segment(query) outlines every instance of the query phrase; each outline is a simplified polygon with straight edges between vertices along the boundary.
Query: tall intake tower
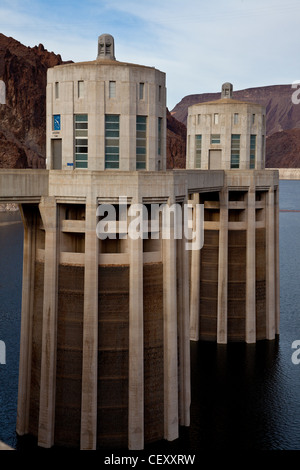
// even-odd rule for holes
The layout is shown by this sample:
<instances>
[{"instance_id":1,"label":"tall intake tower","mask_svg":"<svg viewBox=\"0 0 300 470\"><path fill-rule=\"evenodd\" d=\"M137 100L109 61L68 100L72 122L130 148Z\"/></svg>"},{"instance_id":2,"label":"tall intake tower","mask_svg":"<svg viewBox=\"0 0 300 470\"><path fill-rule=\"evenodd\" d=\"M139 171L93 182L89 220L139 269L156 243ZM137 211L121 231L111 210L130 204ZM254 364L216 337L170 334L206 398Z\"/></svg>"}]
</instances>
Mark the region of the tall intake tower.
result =
<instances>
[{"instance_id":1,"label":"tall intake tower","mask_svg":"<svg viewBox=\"0 0 300 470\"><path fill-rule=\"evenodd\" d=\"M274 339L279 330L278 172L264 169L265 112L261 106L232 100L232 85L224 84L224 96L217 102L191 106L188 120L187 170L166 171L166 97L165 74L155 68L116 61L114 38L105 34L99 37L96 61L61 65L48 70L47 91L47 169L43 171L43 181L34 173L16 171L10 178L20 179L20 208L24 225L23 286L17 431L18 435L33 434L41 447L62 446L89 449L127 447L134 450L143 449L146 444L163 439L174 440L179 436L179 426L190 426L190 340L241 341L253 343L259 339ZM203 226L204 243L189 243L191 231L197 236ZM168 236L164 236L164 213L169 215ZM105 233L99 231L106 218ZM157 216L153 226L153 207Z\"/></svg>"}]
</instances>

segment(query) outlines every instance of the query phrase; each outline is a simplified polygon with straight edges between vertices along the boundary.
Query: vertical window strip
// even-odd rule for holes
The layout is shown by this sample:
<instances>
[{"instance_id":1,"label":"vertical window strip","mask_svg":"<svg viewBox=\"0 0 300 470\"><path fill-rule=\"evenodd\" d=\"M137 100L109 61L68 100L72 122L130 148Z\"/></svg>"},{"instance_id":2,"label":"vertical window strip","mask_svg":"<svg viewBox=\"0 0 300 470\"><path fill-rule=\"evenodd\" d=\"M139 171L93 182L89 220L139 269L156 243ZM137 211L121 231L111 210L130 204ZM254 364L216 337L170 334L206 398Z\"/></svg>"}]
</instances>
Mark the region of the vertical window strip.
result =
<instances>
[{"instance_id":1,"label":"vertical window strip","mask_svg":"<svg viewBox=\"0 0 300 470\"><path fill-rule=\"evenodd\" d=\"M147 151L146 153L147 137L147 116L137 116L136 119L136 170L142 169L146 169L146 157Z\"/></svg>"},{"instance_id":2,"label":"vertical window strip","mask_svg":"<svg viewBox=\"0 0 300 470\"><path fill-rule=\"evenodd\" d=\"M202 135L196 135L195 138L195 168L201 168L201 158L202 140Z\"/></svg>"},{"instance_id":3,"label":"vertical window strip","mask_svg":"<svg viewBox=\"0 0 300 470\"><path fill-rule=\"evenodd\" d=\"M78 80L77 92L78 98L82 98L84 95L84 81L80 80L79 82Z\"/></svg>"},{"instance_id":4,"label":"vertical window strip","mask_svg":"<svg viewBox=\"0 0 300 470\"><path fill-rule=\"evenodd\" d=\"M75 168L88 168L88 114L79 114L75 116Z\"/></svg>"},{"instance_id":5,"label":"vertical window strip","mask_svg":"<svg viewBox=\"0 0 300 470\"><path fill-rule=\"evenodd\" d=\"M119 169L119 159L120 155L119 154L120 148L119 144L120 132L120 115L105 115L105 169Z\"/></svg>"},{"instance_id":6,"label":"vertical window strip","mask_svg":"<svg viewBox=\"0 0 300 470\"><path fill-rule=\"evenodd\" d=\"M250 138L250 169L254 169L255 167L256 148L256 135L251 135Z\"/></svg>"},{"instance_id":7,"label":"vertical window strip","mask_svg":"<svg viewBox=\"0 0 300 470\"><path fill-rule=\"evenodd\" d=\"M139 99L142 100L144 99L144 92L145 84L141 82L140 84L139 82Z\"/></svg>"},{"instance_id":8,"label":"vertical window strip","mask_svg":"<svg viewBox=\"0 0 300 470\"><path fill-rule=\"evenodd\" d=\"M232 134L231 139L231 168L234 169L239 168L240 158L240 135L236 134Z\"/></svg>"},{"instance_id":9,"label":"vertical window strip","mask_svg":"<svg viewBox=\"0 0 300 470\"><path fill-rule=\"evenodd\" d=\"M109 98L115 98L116 96L116 82L114 81L109 81Z\"/></svg>"},{"instance_id":10,"label":"vertical window strip","mask_svg":"<svg viewBox=\"0 0 300 470\"><path fill-rule=\"evenodd\" d=\"M55 82L55 99L59 99L59 82Z\"/></svg>"},{"instance_id":11,"label":"vertical window strip","mask_svg":"<svg viewBox=\"0 0 300 470\"><path fill-rule=\"evenodd\" d=\"M238 124L238 117L239 117L238 113L234 113L234 124Z\"/></svg>"},{"instance_id":12,"label":"vertical window strip","mask_svg":"<svg viewBox=\"0 0 300 470\"><path fill-rule=\"evenodd\" d=\"M162 118L159 117L158 120L158 155L161 155L161 151L162 149L161 150L162 140Z\"/></svg>"}]
</instances>

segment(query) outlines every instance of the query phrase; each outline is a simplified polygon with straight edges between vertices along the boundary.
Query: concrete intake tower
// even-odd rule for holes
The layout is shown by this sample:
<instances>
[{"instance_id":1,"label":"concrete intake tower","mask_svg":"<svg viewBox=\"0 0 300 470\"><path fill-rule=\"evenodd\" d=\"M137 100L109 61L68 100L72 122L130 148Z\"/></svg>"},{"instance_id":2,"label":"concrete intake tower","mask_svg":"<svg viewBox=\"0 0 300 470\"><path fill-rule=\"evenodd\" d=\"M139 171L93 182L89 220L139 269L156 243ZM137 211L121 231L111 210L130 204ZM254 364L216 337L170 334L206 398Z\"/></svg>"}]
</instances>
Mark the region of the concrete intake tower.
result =
<instances>
[{"instance_id":1,"label":"concrete intake tower","mask_svg":"<svg viewBox=\"0 0 300 470\"><path fill-rule=\"evenodd\" d=\"M61 446L88 449L127 447L134 450L143 449L146 444L163 439L173 440L179 437L179 427L190 425L190 340L255 342L260 339L273 340L279 332L278 180L278 171L265 170L265 109L259 105L233 100L231 84L224 84L220 101L190 106L188 119L186 170L166 170L166 97L165 74L156 68L116 61L114 38L105 34L99 37L97 57L94 61L61 65L48 70L47 85L47 166L45 170L0 170L0 200L19 202L24 228L23 283L17 433L34 435L40 447ZM187 250L187 237L174 237L178 228L185 234L185 217L170 216L170 237L163 237L163 220L161 211L153 234L150 217L153 206L184 214L186 207L194 230L200 227L196 208L203 208L204 246ZM129 237L129 225L134 219L137 204L145 209L142 237ZM115 223L108 224L107 237L99 237L97 229L104 216L100 208L112 208L116 217Z\"/></svg>"}]
</instances>

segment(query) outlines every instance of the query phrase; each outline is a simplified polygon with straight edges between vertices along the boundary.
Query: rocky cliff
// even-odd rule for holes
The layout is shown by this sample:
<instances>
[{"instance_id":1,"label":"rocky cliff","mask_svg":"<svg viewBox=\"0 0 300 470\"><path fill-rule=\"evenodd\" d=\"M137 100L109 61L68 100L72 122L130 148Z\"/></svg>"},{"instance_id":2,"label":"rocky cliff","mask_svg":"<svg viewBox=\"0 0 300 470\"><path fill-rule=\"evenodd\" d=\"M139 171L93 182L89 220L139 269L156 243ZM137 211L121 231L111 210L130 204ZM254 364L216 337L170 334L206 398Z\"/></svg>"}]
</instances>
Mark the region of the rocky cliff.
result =
<instances>
[{"instance_id":1,"label":"rocky cliff","mask_svg":"<svg viewBox=\"0 0 300 470\"><path fill-rule=\"evenodd\" d=\"M294 104L292 99L295 93L296 98L299 94L296 89L292 89L292 85L275 85L262 87L245 89L246 90L233 91L233 98L235 99L258 103L266 107L267 136L283 130L296 128L300 128L300 104ZM186 125L188 107L193 104L216 100L222 97L220 93L206 93L202 94L189 95L183 98L174 108L171 112L172 116Z\"/></svg>"},{"instance_id":2,"label":"rocky cliff","mask_svg":"<svg viewBox=\"0 0 300 470\"><path fill-rule=\"evenodd\" d=\"M0 104L0 168L43 168L45 164L45 120L46 98L46 77L48 68L62 63L61 56L47 51L41 44L32 48L23 45L14 39L0 34L0 78L6 85L6 104Z\"/></svg>"},{"instance_id":3,"label":"rocky cliff","mask_svg":"<svg viewBox=\"0 0 300 470\"><path fill-rule=\"evenodd\" d=\"M0 79L6 83L6 104L0 104L0 168L45 168L45 146L46 80L48 68L64 63L60 55L46 50L41 44L32 48L23 45L14 39L0 34ZM293 95L299 98L299 93L289 85L277 85L236 91L232 94L234 98L263 104L266 108L267 118L267 167L300 167L299 155L300 149L300 104L294 104L292 99ZM186 122L188 106L195 104L220 98L220 93L203 93L184 97L170 113L167 109L167 168L185 168L186 138Z\"/></svg>"},{"instance_id":4,"label":"rocky cliff","mask_svg":"<svg viewBox=\"0 0 300 470\"><path fill-rule=\"evenodd\" d=\"M266 121L267 129L266 152L266 166L274 168L278 167L289 168L293 168L300 167L300 111L299 94L298 90L289 85L277 85L247 89L233 92L233 98L258 103L266 107ZM220 99L221 93L204 93L185 96L171 112L171 115L184 124L186 124L188 109L189 105Z\"/></svg>"},{"instance_id":5,"label":"rocky cliff","mask_svg":"<svg viewBox=\"0 0 300 470\"><path fill-rule=\"evenodd\" d=\"M274 133L267 137L266 144L266 167L273 168L300 168L300 129L296 128Z\"/></svg>"}]
</instances>

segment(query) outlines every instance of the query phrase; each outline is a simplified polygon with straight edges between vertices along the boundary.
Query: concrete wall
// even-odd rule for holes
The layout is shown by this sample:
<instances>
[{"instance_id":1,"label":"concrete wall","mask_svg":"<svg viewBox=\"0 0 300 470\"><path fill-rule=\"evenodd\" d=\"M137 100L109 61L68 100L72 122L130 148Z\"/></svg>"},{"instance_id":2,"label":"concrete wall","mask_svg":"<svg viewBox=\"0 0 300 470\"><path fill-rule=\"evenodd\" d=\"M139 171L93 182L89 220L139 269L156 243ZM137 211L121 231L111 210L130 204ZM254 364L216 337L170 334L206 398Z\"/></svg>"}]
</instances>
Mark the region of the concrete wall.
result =
<instances>
[{"instance_id":1,"label":"concrete wall","mask_svg":"<svg viewBox=\"0 0 300 470\"><path fill-rule=\"evenodd\" d=\"M221 150L221 160L219 168L227 170L231 168L231 134L240 134L240 164L239 168L243 170L250 168L250 135L256 135L255 164L255 169L260 169L264 168L265 162L265 110L262 106L229 99L223 99L213 102L197 104L189 107L187 129L187 168L196 168L196 159L195 136L202 135L201 164L200 168L205 169L210 169L210 151ZM211 144L211 134L220 134L220 144ZM237 121L235 124L234 115L237 114ZM254 123L252 120L255 115Z\"/></svg>"},{"instance_id":2,"label":"concrete wall","mask_svg":"<svg viewBox=\"0 0 300 470\"><path fill-rule=\"evenodd\" d=\"M124 171L134 171L136 167L136 115L147 116L147 170L166 169L166 99L165 74L153 68L114 61L97 61L79 64L69 64L48 69L47 100L47 168L52 169L52 140L57 139L62 139L62 169L72 170L75 168L74 153L75 138L74 133L74 114L88 114L88 170L105 170L105 114L115 114L120 116L120 163L119 170ZM161 155L158 154L158 118L162 118L162 126ZM53 116L57 114L61 115L61 131L53 131ZM110 81L114 81L116 85L116 97L109 98L109 85ZM144 97L140 100L139 91L140 82L144 84ZM78 96L78 81L83 81L82 96ZM59 86L59 94L56 98L55 86Z\"/></svg>"},{"instance_id":3,"label":"concrete wall","mask_svg":"<svg viewBox=\"0 0 300 470\"><path fill-rule=\"evenodd\" d=\"M282 180L299 180L300 178L300 169L298 168L282 168L274 169L268 168L268 170L277 170L279 173L279 178Z\"/></svg>"}]
</instances>

